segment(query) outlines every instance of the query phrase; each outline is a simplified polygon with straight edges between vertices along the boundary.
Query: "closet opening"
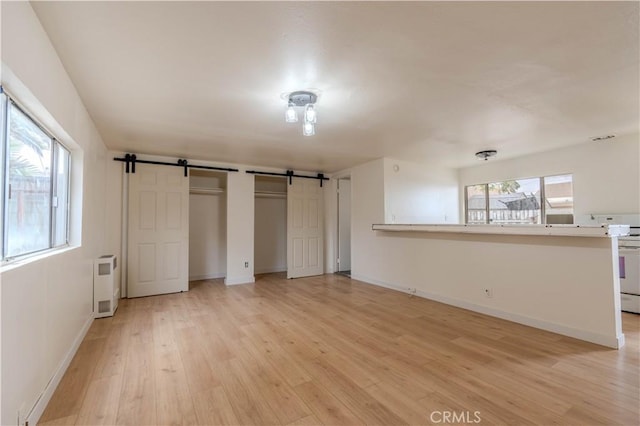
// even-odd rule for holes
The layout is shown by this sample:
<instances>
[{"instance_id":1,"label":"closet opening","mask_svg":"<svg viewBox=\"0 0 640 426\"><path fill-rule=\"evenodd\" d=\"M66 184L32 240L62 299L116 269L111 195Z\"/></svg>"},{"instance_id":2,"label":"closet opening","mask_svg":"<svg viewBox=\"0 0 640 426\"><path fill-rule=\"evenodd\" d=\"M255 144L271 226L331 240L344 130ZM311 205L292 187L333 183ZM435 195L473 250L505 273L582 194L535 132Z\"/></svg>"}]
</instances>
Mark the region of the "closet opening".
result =
<instances>
[{"instance_id":1,"label":"closet opening","mask_svg":"<svg viewBox=\"0 0 640 426\"><path fill-rule=\"evenodd\" d=\"M282 177L255 175L255 184L254 257L255 274L287 272L287 177Z\"/></svg>"},{"instance_id":2,"label":"closet opening","mask_svg":"<svg viewBox=\"0 0 640 426\"><path fill-rule=\"evenodd\" d=\"M189 181L189 281L223 278L226 276L226 230L227 224L226 211L226 197L227 173L221 172L191 169Z\"/></svg>"}]
</instances>

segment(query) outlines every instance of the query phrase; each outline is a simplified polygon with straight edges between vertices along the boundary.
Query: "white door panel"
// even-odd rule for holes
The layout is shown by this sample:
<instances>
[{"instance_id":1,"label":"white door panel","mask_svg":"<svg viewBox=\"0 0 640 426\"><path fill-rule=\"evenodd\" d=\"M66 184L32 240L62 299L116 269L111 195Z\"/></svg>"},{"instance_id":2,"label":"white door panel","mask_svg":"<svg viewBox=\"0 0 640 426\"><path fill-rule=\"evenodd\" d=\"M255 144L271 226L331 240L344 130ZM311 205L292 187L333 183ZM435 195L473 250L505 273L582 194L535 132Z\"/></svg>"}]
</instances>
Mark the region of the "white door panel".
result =
<instances>
[{"instance_id":1,"label":"white door panel","mask_svg":"<svg viewBox=\"0 0 640 426\"><path fill-rule=\"evenodd\" d=\"M320 257L319 238L308 238L308 263L310 267L318 267L319 265Z\"/></svg>"},{"instance_id":2,"label":"white door panel","mask_svg":"<svg viewBox=\"0 0 640 426\"><path fill-rule=\"evenodd\" d=\"M287 241L288 263L287 278L293 278L324 274L323 255L323 195L320 183L316 180L294 178L292 184L288 185L288 236Z\"/></svg>"},{"instance_id":3,"label":"white door panel","mask_svg":"<svg viewBox=\"0 0 640 426\"><path fill-rule=\"evenodd\" d=\"M136 164L136 173L129 174L128 255L128 297L137 297L184 291L188 291L188 178L184 177L182 169L157 165Z\"/></svg>"},{"instance_id":4,"label":"white door panel","mask_svg":"<svg viewBox=\"0 0 640 426\"><path fill-rule=\"evenodd\" d=\"M138 251L138 260L137 264L131 264L132 266L136 266L138 271L138 282L145 283L155 281L156 244L147 244L141 243L137 245Z\"/></svg>"}]
</instances>

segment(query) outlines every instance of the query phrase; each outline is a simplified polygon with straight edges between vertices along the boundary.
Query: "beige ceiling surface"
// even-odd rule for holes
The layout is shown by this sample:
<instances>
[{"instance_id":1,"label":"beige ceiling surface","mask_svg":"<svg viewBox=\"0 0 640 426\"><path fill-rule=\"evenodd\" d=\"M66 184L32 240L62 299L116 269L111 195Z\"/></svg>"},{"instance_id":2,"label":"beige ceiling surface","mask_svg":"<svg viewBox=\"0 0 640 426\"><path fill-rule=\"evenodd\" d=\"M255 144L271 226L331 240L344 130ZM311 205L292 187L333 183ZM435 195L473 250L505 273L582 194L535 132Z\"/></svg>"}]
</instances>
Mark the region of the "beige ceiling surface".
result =
<instances>
[{"instance_id":1,"label":"beige ceiling surface","mask_svg":"<svg viewBox=\"0 0 640 426\"><path fill-rule=\"evenodd\" d=\"M435 161L455 168L476 163L475 151L489 148L498 149L501 159L588 141L593 136L639 132L639 43L637 2L603 3L365 2L31 2L109 149L304 170L332 172L385 155L413 161ZM316 136L302 137L300 124L284 123L285 102L280 93L306 88L320 89Z\"/></svg>"}]
</instances>

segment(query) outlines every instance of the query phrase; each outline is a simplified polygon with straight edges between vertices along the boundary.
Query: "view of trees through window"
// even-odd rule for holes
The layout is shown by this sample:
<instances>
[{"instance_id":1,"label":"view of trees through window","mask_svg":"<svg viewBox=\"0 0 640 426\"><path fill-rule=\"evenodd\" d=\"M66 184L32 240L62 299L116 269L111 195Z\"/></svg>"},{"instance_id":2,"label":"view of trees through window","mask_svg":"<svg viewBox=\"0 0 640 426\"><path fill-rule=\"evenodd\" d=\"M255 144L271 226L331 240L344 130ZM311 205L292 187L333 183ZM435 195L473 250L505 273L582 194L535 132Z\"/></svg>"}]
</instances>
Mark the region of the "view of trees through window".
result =
<instances>
[{"instance_id":1,"label":"view of trees through window","mask_svg":"<svg viewBox=\"0 0 640 426\"><path fill-rule=\"evenodd\" d=\"M70 154L65 148L46 133L26 114L3 95L4 108L3 133L7 136L4 142L5 164L4 186L3 259L9 258L66 244L68 223L68 197Z\"/></svg>"},{"instance_id":2,"label":"view of trees through window","mask_svg":"<svg viewBox=\"0 0 640 426\"><path fill-rule=\"evenodd\" d=\"M471 224L573 224L573 199L572 174L549 177L518 179L467 186L466 191L466 222Z\"/></svg>"}]
</instances>

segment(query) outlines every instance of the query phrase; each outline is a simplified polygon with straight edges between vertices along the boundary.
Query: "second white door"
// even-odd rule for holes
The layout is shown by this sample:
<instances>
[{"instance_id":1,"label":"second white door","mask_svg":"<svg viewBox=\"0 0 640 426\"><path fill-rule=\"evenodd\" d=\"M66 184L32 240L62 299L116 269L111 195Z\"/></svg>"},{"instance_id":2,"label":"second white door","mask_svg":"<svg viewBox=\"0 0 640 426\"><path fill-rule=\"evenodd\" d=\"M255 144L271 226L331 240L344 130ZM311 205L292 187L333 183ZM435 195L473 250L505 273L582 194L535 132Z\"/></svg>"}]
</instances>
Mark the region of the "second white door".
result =
<instances>
[{"instance_id":1,"label":"second white door","mask_svg":"<svg viewBox=\"0 0 640 426\"><path fill-rule=\"evenodd\" d=\"M292 184L288 185L287 202L288 209L287 222L287 278L293 278L318 275L324 274L323 239L323 193L319 180L311 179L294 178Z\"/></svg>"}]
</instances>

